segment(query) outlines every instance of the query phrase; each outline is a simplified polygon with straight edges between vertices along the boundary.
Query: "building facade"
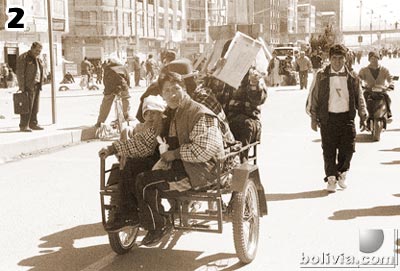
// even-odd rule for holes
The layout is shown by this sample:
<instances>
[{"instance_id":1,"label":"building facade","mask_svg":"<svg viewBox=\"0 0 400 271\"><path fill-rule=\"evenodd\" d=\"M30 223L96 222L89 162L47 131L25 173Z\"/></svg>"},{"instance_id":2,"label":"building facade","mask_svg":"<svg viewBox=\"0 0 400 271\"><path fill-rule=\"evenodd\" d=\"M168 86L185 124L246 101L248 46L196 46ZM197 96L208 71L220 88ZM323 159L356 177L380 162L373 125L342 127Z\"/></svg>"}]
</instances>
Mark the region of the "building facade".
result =
<instances>
[{"instance_id":1,"label":"building facade","mask_svg":"<svg viewBox=\"0 0 400 271\"><path fill-rule=\"evenodd\" d=\"M316 10L315 6L308 4L300 4L297 6L298 18L298 33L302 34L307 34L309 38L312 34L316 32Z\"/></svg>"},{"instance_id":2,"label":"building facade","mask_svg":"<svg viewBox=\"0 0 400 271\"><path fill-rule=\"evenodd\" d=\"M218 26L227 24L228 20L227 16L228 12L228 0L186 0L186 12L187 22L184 40L185 40L181 47L181 56L190 57L203 53L210 41L209 28L211 26Z\"/></svg>"},{"instance_id":3,"label":"building facade","mask_svg":"<svg viewBox=\"0 0 400 271\"><path fill-rule=\"evenodd\" d=\"M281 0L280 3L280 29L281 43L293 42L296 40L291 39L288 35L292 35L298 32L298 26L297 21L298 23L297 8L298 0Z\"/></svg>"},{"instance_id":4,"label":"building facade","mask_svg":"<svg viewBox=\"0 0 400 271\"><path fill-rule=\"evenodd\" d=\"M111 57L116 57L131 64L134 55L138 55L142 61L151 53L158 59L160 50L172 49L179 52L186 27L185 6L185 0L139 0L135 1L125 0L118 1L112 0L88 0L82 1L70 0L69 6L70 20L70 32L63 36L64 53L65 58L79 64L85 56L92 62L102 61Z\"/></svg>"},{"instance_id":5,"label":"building facade","mask_svg":"<svg viewBox=\"0 0 400 271\"><path fill-rule=\"evenodd\" d=\"M339 31L337 32L341 32L343 28L343 0L299 0L299 4L310 4L316 7L316 12L334 12L336 15L336 19L335 24L331 26L333 29Z\"/></svg>"},{"instance_id":6,"label":"building facade","mask_svg":"<svg viewBox=\"0 0 400 271\"><path fill-rule=\"evenodd\" d=\"M254 0L254 8L250 14L250 18L251 16L253 21L248 23L254 23L263 25L263 32L262 36L268 44L278 44L281 42L280 27L280 4L281 6L280 0Z\"/></svg>"},{"instance_id":7,"label":"building facade","mask_svg":"<svg viewBox=\"0 0 400 271\"><path fill-rule=\"evenodd\" d=\"M50 57L47 12L47 7L46 0L0 0L0 14L3 14L0 18L0 24L3 28L0 28L0 63L7 63L15 72L17 56L29 50L33 42L37 41L42 43L43 47L41 56L45 66L45 73L50 73ZM61 69L62 65L62 34L68 30L68 0L52 0L52 6L53 46L55 67ZM20 6L24 11L25 29L22 31L5 30L6 12L7 8L13 6Z\"/></svg>"}]
</instances>

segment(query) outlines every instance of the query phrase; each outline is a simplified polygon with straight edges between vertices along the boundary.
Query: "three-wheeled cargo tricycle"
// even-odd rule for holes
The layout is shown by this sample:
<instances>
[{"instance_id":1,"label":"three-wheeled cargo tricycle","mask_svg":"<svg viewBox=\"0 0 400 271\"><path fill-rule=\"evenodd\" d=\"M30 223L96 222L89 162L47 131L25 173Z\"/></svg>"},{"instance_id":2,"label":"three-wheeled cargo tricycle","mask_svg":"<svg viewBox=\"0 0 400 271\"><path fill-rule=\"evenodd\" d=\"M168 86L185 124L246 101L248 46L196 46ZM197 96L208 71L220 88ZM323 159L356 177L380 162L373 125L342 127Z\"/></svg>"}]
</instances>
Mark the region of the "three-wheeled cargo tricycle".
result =
<instances>
[{"instance_id":1,"label":"three-wheeled cargo tricycle","mask_svg":"<svg viewBox=\"0 0 400 271\"><path fill-rule=\"evenodd\" d=\"M191 190L183 192L163 193L162 197L172 203L173 208L165 213L171 217L174 229L183 230L222 233L223 229L223 222L232 222L234 243L237 255L241 262L249 263L255 258L258 245L259 231L259 221L261 216L267 215L267 206L264 189L260 179L259 170L257 164L257 146L260 142L255 142L227 155L224 159L217 160L215 169L218 177L214 185L198 190ZM118 171L119 167L114 163L111 168L106 169L106 159L101 159L100 194L103 226L105 226L111 209L116 207L117 201L113 201L112 197L119 197L118 185L106 185L106 178L110 176L114 170ZM136 240L141 225L127 226L117 231L108 232L109 240L111 247L116 253L123 254L140 245ZM222 172L223 163L227 158L239 155L244 151L251 151L247 161L232 169ZM208 206L203 208L200 206Z\"/></svg>"}]
</instances>

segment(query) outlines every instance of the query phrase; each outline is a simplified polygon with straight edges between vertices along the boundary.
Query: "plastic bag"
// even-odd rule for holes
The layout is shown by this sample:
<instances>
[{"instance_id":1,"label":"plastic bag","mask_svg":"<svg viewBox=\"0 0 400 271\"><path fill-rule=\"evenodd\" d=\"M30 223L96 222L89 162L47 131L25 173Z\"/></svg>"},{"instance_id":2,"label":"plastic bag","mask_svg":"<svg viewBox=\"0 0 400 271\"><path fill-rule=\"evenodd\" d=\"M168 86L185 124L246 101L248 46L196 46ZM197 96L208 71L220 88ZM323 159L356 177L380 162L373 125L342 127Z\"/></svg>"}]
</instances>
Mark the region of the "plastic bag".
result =
<instances>
[{"instance_id":1,"label":"plastic bag","mask_svg":"<svg viewBox=\"0 0 400 271\"><path fill-rule=\"evenodd\" d=\"M170 162L165 161L161 158L160 158L153 167L152 170L166 170L171 169L172 163ZM166 142L166 140L161 138L160 136L157 136L157 141L160 145L159 146L159 150L160 154L162 154L166 152L168 150L169 146Z\"/></svg>"}]
</instances>

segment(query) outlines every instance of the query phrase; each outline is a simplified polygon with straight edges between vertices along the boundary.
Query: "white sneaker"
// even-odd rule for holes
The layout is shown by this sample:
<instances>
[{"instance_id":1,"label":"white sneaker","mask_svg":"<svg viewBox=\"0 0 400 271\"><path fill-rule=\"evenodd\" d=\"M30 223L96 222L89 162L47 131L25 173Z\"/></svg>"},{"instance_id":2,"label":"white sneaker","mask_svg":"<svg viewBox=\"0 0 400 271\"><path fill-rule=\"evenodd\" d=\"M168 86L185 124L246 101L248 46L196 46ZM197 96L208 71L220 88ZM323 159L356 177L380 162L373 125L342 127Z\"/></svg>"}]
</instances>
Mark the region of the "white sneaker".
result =
<instances>
[{"instance_id":1,"label":"white sneaker","mask_svg":"<svg viewBox=\"0 0 400 271\"><path fill-rule=\"evenodd\" d=\"M334 176L329 176L328 179L327 184L327 188L325 189L329 192L336 192L336 182L337 184L336 177Z\"/></svg>"},{"instance_id":2,"label":"white sneaker","mask_svg":"<svg viewBox=\"0 0 400 271\"><path fill-rule=\"evenodd\" d=\"M346 176L347 172L346 171L341 173L340 172L338 179L338 185L343 189L347 188L346 180Z\"/></svg>"}]
</instances>

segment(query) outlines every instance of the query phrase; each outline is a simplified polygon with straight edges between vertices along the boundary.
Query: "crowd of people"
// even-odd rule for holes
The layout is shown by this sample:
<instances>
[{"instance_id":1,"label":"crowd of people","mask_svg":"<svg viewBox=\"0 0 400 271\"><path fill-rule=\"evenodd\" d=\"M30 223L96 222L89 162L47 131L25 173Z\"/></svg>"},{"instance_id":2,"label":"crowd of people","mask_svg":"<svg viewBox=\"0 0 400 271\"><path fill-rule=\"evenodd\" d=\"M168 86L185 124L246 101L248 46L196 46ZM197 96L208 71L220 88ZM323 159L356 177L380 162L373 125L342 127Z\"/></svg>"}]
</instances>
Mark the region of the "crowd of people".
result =
<instances>
[{"instance_id":1,"label":"crowd of people","mask_svg":"<svg viewBox=\"0 0 400 271\"><path fill-rule=\"evenodd\" d=\"M221 158L229 152L232 146L245 146L261 139L261 107L267 99L267 81L273 86L281 85L281 75L290 76L292 60L280 61L274 52L267 71L269 79L265 80L265 76L253 66L247 72L237 89L212 76L212 69L199 80L190 60L177 57L176 52L170 51L163 54L160 68L150 53L145 63L147 74L152 80L138 102L139 106L136 116L138 122L124 137L99 151L99 156L103 158L114 154L128 159L120 166L123 178L118 184L121 192L119 208L111 210L110 218L107 222L106 229L112 231L127 225L140 223L147 231L143 245L155 245L171 228L171 222L164 213L160 198L160 192L200 189L216 181L215 172L211 170L215 165L213 158ZM346 178L355 149L356 130L354 121L357 113L360 119L360 128L368 129L366 103L369 93L361 88L362 83L368 88L386 84L393 89L392 77L389 70L379 64L380 56L378 52L369 52L368 57L370 64L356 73L348 62L349 50L341 44L335 44L329 50L329 62L323 65L321 55L312 52L310 59L302 51L293 63L300 77L300 89L308 89L308 72L314 71L314 75L307 101L307 112L311 118L311 129L321 133L326 189L330 192L335 192L338 184L343 190L347 187ZM96 125L97 129L106 120L116 95L122 99L123 118L128 121L135 119L130 113L130 77L127 66L119 60L111 58L102 64L92 65L86 58L81 62L82 74L90 81L93 71L97 73L98 81L104 84L104 95ZM21 54L17 61L17 74L19 89L28 95L30 112L21 115L20 130L26 132L43 129L38 123L39 98L43 80L43 64L39 56L43 46L35 41L28 52ZM248 152L241 153L223 165L228 169L248 160ZM227 41L220 56L223 60L231 41ZM135 58L134 70L140 72L139 58ZM388 118L391 118L390 99L387 95ZM138 79L135 72L135 87ZM166 148L158 149L159 144Z\"/></svg>"},{"instance_id":2,"label":"crowd of people","mask_svg":"<svg viewBox=\"0 0 400 271\"><path fill-rule=\"evenodd\" d=\"M112 219L107 222L106 229L115 230L127 224L139 223L148 231L141 244L150 246L158 242L171 229L171 222L163 212L163 207L160 203L160 192L171 191L185 191L191 189L200 189L215 182L217 177L212 169L215 165L213 158L222 158L234 146L243 146L259 140L261 132L260 107L267 99L267 89L261 74L252 67L248 71L238 88L234 88L207 73L200 83L189 59L177 59L175 54L165 57L158 78L151 83L141 98L141 103L136 117L145 128L132 133L131 138L118 140L108 147L100 150L99 155L103 158L113 154L130 157L123 170L125 178L119 185L124 194L123 198L131 199L121 204L123 210L112 210ZM226 162L224 166L229 169L248 159L248 153L244 153ZM157 150L157 137L161 137L168 147L165 151ZM225 44L221 57L225 54L231 41ZM160 167L158 161L165 165Z\"/></svg>"},{"instance_id":3,"label":"crowd of people","mask_svg":"<svg viewBox=\"0 0 400 271\"><path fill-rule=\"evenodd\" d=\"M239 143L244 146L259 140L261 132L260 107L267 99L267 89L263 73L251 67L238 88L234 88L207 73L199 85L193 72L191 62L186 59L174 60L175 56L165 61L158 76L142 95L138 112L136 117L146 129L141 129L131 134L131 138L117 141L108 147L100 150L99 155L104 158L113 154L130 157L123 170L126 177L119 187L125 194L126 204L121 203L122 209L112 211L112 218L107 222L106 229L116 230L124 226L138 223L147 230L147 234L141 243L150 246L156 244L171 228L171 222L164 212L160 197L160 192L171 191L183 191L204 187L217 179L208 169L213 166L213 157L222 157L230 146ZM313 70L314 76L307 103L307 111L311 118L311 129L321 133L325 175L323 179L326 183L326 192L336 192L338 185L342 190L348 186L346 179L354 153L356 132L354 119L358 112L360 120L360 129L367 129L368 113L366 109L367 93L362 91L361 84L367 84L370 88L377 84L392 84L389 71L378 64L379 56L373 51L367 56L370 63L357 74L347 62L349 50L341 44L336 44L329 49L329 62L324 64L320 55L312 52L310 59L302 51L293 63L299 75L301 89L308 89L307 74ZM274 86L280 85L280 69L285 69L274 53L268 68L269 83ZM162 151L157 150L157 137L162 137L168 148ZM248 153L244 152L230 166L246 162ZM160 161L164 163L164 167L158 167ZM390 98L386 102L390 107ZM228 49L229 41L224 48Z\"/></svg>"}]
</instances>

